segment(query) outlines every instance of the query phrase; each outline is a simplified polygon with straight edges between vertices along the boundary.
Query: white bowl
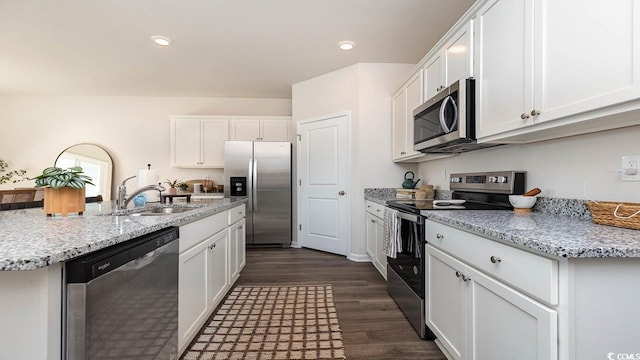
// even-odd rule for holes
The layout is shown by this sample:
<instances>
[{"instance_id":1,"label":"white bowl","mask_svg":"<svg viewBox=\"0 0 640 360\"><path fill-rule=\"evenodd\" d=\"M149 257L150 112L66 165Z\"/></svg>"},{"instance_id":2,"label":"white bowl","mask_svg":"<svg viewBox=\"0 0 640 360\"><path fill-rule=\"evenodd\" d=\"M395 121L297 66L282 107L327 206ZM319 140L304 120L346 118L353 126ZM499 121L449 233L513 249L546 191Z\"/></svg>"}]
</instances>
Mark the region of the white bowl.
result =
<instances>
[{"instance_id":1,"label":"white bowl","mask_svg":"<svg viewBox=\"0 0 640 360\"><path fill-rule=\"evenodd\" d=\"M517 209L530 209L535 205L537 198L536 196L511 195L509 195L509 200L512 206Z\"/></svg>"}]
</instances>

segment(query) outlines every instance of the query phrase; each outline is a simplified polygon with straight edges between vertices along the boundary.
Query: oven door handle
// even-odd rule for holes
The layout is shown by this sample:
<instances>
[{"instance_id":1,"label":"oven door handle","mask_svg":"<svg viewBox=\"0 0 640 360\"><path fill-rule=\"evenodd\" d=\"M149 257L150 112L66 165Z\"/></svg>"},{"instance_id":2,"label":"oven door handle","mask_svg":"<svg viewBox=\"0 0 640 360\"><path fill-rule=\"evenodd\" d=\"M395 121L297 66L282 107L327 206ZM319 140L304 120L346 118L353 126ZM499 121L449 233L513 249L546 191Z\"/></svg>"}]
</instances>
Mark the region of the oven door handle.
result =
<instances>
[{"instance_id":1,"label":"oven door handle","mask_svg":"<svg viewBox=\"0 0 640 360\"><path fill-rule=\"evenodd\" d=\"M397 217L401 219L407 220L418 224L421 225L424 221L422 216L398 211L397 213Z\"/></svg>"}]
</instances>

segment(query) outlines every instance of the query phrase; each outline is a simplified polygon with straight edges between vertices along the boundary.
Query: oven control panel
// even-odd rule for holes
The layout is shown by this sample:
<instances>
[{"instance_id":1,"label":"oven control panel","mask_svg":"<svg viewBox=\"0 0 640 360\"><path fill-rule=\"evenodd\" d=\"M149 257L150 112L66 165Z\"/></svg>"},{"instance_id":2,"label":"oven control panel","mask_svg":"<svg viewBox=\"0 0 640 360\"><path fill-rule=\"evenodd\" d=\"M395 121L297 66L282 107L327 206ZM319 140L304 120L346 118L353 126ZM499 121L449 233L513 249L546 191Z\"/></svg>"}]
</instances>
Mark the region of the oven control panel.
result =
<instances>
[{"instance_id":1,"label":"oven control panel","mask_svg":"<svg viewBox=\"0 0 640 360\"><path fill-rule=\"evenodd\" d=\"M498 172L464 173L450 174L450 190L456 191L489 192L509 194L520 194L524 193L526 184L525 185L526 171L502 171Z\"/></svg>"}]
</instances>

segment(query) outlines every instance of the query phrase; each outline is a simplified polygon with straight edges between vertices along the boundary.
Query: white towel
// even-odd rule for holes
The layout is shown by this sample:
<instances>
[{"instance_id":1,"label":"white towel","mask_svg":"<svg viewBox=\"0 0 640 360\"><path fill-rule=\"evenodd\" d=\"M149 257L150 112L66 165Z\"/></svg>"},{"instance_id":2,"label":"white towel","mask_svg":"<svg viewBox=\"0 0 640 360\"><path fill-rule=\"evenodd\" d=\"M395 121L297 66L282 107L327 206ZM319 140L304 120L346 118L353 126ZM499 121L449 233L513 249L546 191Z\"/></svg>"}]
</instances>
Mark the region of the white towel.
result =
<instances>
[{"instance_id":1,"label":"white towel","mask_svg":"<svg viewBox=\"0 0 640 360\"><path fill-rule=\"evenodd\" d=\"M398 216L398 211L396 210L385 207L384 215L383 238L383 252L387 257L396 258L396 252L402 252L402 244L400 234L400 225L401 223Z\"/></svg>"}]
</instances>

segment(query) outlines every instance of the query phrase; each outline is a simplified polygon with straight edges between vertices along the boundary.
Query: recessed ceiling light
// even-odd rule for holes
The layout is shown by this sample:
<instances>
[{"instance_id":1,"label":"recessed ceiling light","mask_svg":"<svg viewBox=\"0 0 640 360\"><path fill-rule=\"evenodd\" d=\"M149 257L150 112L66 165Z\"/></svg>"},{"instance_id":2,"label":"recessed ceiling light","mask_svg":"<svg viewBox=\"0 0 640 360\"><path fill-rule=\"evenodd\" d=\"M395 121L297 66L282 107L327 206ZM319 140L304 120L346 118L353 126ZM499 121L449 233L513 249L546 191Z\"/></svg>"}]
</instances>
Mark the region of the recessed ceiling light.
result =
<instances>
[{"instance_id":1,"label":"recessed ceiling light","mask_svg":"<svg viewBox=\"0 0 640 360\"><path fill-rule=\"evenodd\" d=\"M346 51L350 50L354 48L356 44L352 41L342 41L338 43L339 48Z\"/></svg>"},{"instance_id":2,"label":"recessed ceiling light","mask_svg":"<svg viewBox=\"0 0 640 360\"><path fill-rule=\"evenodd\" d=\"M171 39L168 38L163 36L152 36L151 39L156 45L163 46L169 46L171 43Z\"/></svg>"}]
</instances>

